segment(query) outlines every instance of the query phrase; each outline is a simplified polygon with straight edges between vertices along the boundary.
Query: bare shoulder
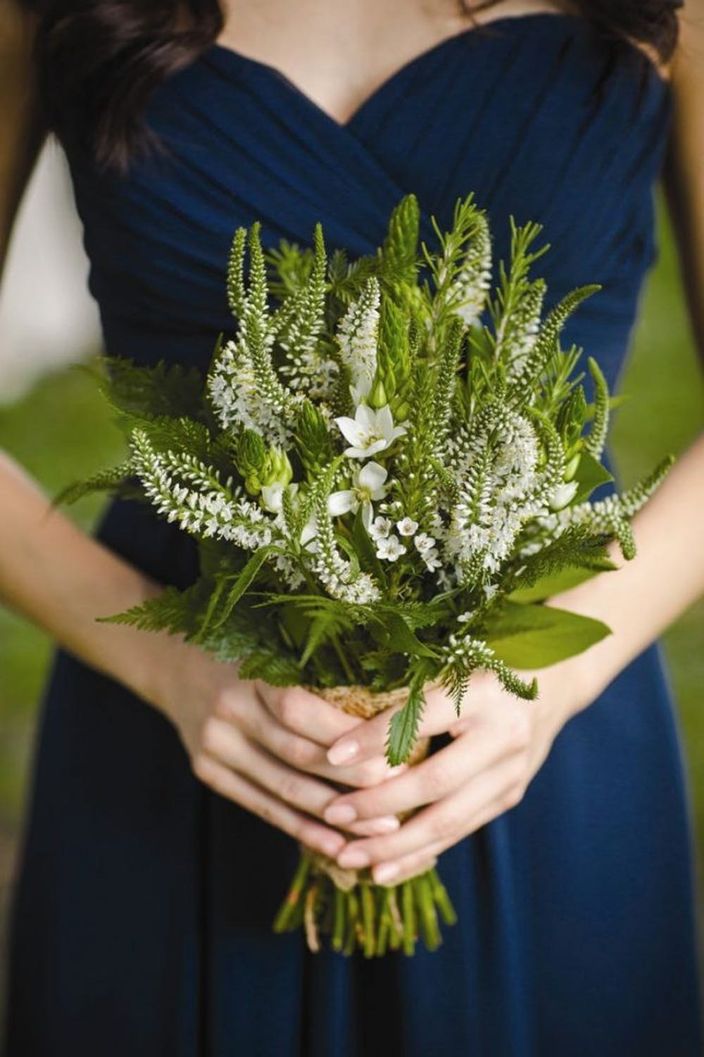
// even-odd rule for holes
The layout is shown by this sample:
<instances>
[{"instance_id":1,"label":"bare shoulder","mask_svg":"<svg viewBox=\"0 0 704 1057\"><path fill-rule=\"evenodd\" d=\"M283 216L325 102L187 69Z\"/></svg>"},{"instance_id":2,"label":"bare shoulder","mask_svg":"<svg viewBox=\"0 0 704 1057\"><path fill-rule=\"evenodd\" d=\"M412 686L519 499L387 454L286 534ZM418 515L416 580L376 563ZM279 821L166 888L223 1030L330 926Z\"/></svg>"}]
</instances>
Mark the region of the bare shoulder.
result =
<instances>
[{"instance_id":1,"label":"bare shoulder","mask_svg":"<svg viewBox=\"0 0 704 1057\"><path fill-rule=\"evenodd\" d=\"M654 50L646 45L638 44L653 61L662 77L674 85L681 84L683 78L688 79L698 73L700 86L704 77L704 0L686 0L677 10L678 30L678 39L674 52L668 61L663 63Z\"/></svg>"}]
</instances>

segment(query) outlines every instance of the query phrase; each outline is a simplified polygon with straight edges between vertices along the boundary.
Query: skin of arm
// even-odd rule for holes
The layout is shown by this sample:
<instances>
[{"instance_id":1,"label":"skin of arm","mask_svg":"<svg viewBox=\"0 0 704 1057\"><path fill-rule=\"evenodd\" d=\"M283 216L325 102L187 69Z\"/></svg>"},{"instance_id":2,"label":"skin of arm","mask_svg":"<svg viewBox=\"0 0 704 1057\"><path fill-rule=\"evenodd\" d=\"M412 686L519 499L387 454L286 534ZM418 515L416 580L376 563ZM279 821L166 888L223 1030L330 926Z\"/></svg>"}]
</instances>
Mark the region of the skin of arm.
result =
<instances>
[{"instance_id":1,"label":"skin of arm","mask_svg":"<svg viewBox=\"0 0 704 1057\"><path fill-rule=\"evenodd\" d=\"M704 549L701 545L701 527L704 523L704 437L700 437L677 462L657 493L633 521L638 556L624 563L615 544L610 555L619 568L554 597L551 604L605 621L613 633L584 654L536 673L541 692L537 702L521 703L502 692L494 678L479 672L473 679L459 722L443 692L430 693L421 732L425 734L452 733L454 741L423 763L373 789L341 795L324 813L328 822L348 826L370 814L422 808L394 834L349 842L338 856L339 865L353 867L371 865L377 882L395 882L415 872L439 853L520 801L564 724L592 702L617 674L704 593ZM664 172L665 190L682 264L685 294L696 342L704 357L704 32L704 0L689 0L682 11L680 39L671 70L676 112ZM331 747L327 758L344 766L378 752L384 740L389 715L362 724Z\"/></svg>"},{"instance_id":2,"label":"skin of arm","mask_svg":"<svg viewBox=\"0 0 704 1057\"><path fill-rule=\"evenodd\" d=\"M174 635L143 633L130 628L97 622L95 618L128 608L159 592L163 588L97 541L79 531L72 521L51 507L49 500L8 454L0 453L0 600L47 631L58 643L93 668L120 682L175 724L196 775L212 788L300 840L331 855L345 843L343 835L321 821L322 812L341 787L364 787L393 773L382 756L341 771L328 763L324 753L329 744L357 723L317 697L297 688L288 693L238 678L235 666L223 664ZM0 5L0 215L0 270L1 274L17 209L46 133L41 121L31 53L36 20L11 0ZM387 832L399 824L394 817L360 824L356 832Z\"/></svg>"}]
</instances>

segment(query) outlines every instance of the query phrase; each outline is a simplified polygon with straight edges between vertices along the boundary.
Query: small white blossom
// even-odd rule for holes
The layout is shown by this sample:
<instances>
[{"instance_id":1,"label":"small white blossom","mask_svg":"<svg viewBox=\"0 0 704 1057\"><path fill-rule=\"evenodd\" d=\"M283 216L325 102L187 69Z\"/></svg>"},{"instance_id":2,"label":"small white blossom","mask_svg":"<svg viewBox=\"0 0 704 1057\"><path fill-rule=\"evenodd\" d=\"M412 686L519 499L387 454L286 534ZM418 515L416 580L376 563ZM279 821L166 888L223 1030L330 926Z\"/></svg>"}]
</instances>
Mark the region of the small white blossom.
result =
<instances>
[{"instance_id":1,"label":"small white blossom","mask_svg":"<svg viewBox=\"0 0 704 1057\"><path fill-rule=\"evenodd\" d=\"M432 548L421 553L421 556L428 570L433 571L440 568L442 563L440 559L438 549Z\"/></svg>"},{"instance_id":2,"label":"small white blossom","mask_svg":"<svg viewBox=\"0 0 704 1057\"><path fill-rule=\"evenodd\" d=\"M415 536L414 543L418 551L422 554L429 551L434 548L436 542L435 538L426 533L420 533Z\"/></svg>"},{"instance_id":3,"label":"small white blossom","mask_svg":"<svg viewBox=\"0 0 704 1057\"><path fill-rule=\"evenodd\" d=\"M377 545L376 556L381 559L394 562L406 551L406 549L395 534L391 534L387 538L383 538L377 541Z\"/></svg>"},{"instance_id":4,"label":"small white blossom","mask_svg":"<svg viewBox=\"0 0 704 1057\"><path fill-rule=\"evenodd\" d=\"M394 426L391 410L387 404L376 411L365 404L360 404L356 409L354 419L345 416L336 418L335 421L346 440L351 444L344 453L351 458L365 459L388 448L396 438L406 433L406 426Z\"/></svg>"},{"instance_id":5,"label":"small white blossom","mask_svg":"<svg viewBox=\"0 0 704 1057\"><path fill-rule=\"evenodd\" d=\"M393 524L390 519L384 517L377 516L367 529L369 535L373 540L377 541L388 537L391 531Z\"/></svg>"},{"instance_id":6,"label":"small white blossom","mask_svg":"<svg viewBox=\"0 0 704 1057\"><path fill-rule=\"evenodd\" d=\"M413 536L418 528L418 523L409 517L405 517L395 523L398 531L401 536L408 537Z\"/></svg>"}]
</instances>

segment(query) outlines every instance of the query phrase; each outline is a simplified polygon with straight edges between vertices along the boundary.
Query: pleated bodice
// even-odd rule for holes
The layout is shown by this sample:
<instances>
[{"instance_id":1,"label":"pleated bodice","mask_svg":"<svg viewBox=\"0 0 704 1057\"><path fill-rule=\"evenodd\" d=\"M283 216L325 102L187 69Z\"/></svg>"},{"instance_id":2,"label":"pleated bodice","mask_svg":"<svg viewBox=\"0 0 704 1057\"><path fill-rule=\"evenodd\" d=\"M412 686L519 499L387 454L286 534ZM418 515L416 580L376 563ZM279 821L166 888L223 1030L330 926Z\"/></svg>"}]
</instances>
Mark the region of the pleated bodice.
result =
<instances>
[{"instance_id":1,"label":"pleated bodice","mask_svg":"<svg viewBox=\"0 0 704 1057\"><path fill-rule=\"evenodd\" d=\"M655 257L652 190L662 164L672 93L648 58L631 44L606 40L582 17L544 12L502 19L445 40L404 65L379 86L345 124L337 123L274 68L217 44L157 89L146 117L171 155L135 164L127 177L102 174L78 151L70 159L91 267L90 286L100 306L108 351L147 360L163 357L205 364L217 331L234 326L225 302L223 274L234 227L261 219L267 245L284 238L306 244L317 220L323 221L329 247L345 247L351 255L369 252L381 240L389 212L404 193L416 192L424 215L424 237L431 238L430 214L448 224L456 198L474 190L477 203L488 211L494 234L495 261L507 258L510 244L509 217L540 222L551 249L534 268L548 283L547 307L581 282L604 284L569 323L564 335L599 356L612 382L624 357L644 275Z\"/></svg>"}]
</instances>

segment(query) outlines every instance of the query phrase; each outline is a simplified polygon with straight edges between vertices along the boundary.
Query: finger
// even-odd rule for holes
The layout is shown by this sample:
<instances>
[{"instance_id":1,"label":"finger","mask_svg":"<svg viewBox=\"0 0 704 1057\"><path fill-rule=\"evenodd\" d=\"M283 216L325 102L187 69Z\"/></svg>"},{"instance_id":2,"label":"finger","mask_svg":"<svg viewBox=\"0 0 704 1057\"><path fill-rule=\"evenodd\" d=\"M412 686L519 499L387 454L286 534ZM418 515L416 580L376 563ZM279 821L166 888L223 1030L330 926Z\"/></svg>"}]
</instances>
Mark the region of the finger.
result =
<instances>
[{"instance_id":1,"label":"finger","mask_svg":"<svg viewBox=\"0 0 704 1057\"><path fill-rule=\"evenodd\" d=\"M349 842L337 857L338 864L344 868L360 868L386 861L394 861L443 841L450 845L472 830L476 820L487 807L495 802L502 804L502 811L517 803L521 772L512 759L503 761L479 775L459 791L424 809L402 825L396 833Z\"/></svg>"},{"instance_id":2,"label":"finger","mask_svg":"<svg viewBox=\"0 0 704 1057\"><path fill-rule=\"evenodd\" d=\"M280 723L256 695L245 701L234 696L218 703L217 716L230 722L235 721L237 727L278 758L298 769L321 776L336 784L357 788L369 787L403 772L405 765L392 768L384 757L380 756L349 767L335 767L327 761L324 747L306 737L294 733Z\"/></svg>"},{"instance_id":3,"label":"finger","mask_svg":"<svg viewBox=\"0 0 704 1057\"><path fill-rule=\"evenodd\" d=\"M193 769L198 778L220 795L236 803L306 845L329 856L334 857L346 841L342 835L303 815L245 778L204 753L193 761Z\"/></svg>"},{"instance_id":4,"label":"finger","mask_svg":"<svg viewBox=\"0 0 704 1057\"><path fill-rule=\"evenodd\" d=\"M434 867L437 862L437 857L430 848L423 851L407 856L394 863L383 863L373 869L373 881L378 884L390 884L395 885L426 872Z\"/></svg>"},{"instance_id":5,"label":"finger","mask_svg":"<svg viewBox=\"0 0 704 1057\"><path fill-rule=\"evenodd\" d=\"M384 711L374 718L360 723L350 732L345 732L335 740L328 750L327 757L330 763L337 765L346 765L359 762L374 756L384 755L392 716L400 710L401 706L395 706ZM448 731L457 721L457 713L447 693L441 689L426 690L426 702L419 728L419 736L430 736ZM472 717L465 717L469 724Z\"/></svg>"},{"instance_id":6,"label":"finger","mask_svg":"<svg viewBox=\"0 0 704 1057\"><path fill-rule=\"evenodd\" d=\"M400 820L395 816L391 815L374 818L366 819L355 822L348 826L344 827L346 831L356 836L373 836L385 834L397 831L401 825Z\"/></svg>"},{"instance_id":7,"label":"finger","mask_svg":"<svg viewBox=\"0 0 704 1057\"><path fill-rule=\"evenodd\" d=\"M321 697L298 686L281 688L272 686L261 680L255 680L256 692L269 710L283 726L326 747L360 723L359 719L348 715L327 702Z\"/></svg>"},{"instance_id":8,"label":"finger","mask_svg":"<svg viewBox=\"0 0 704 1057\"><path fill-rule=\"evenodd\" d=\"M289 767L261 749L230 725L212 718L204 730L203 741L203 751L219 762L237 771L273 793L283 801L310 814L321 817L326 806L336 794L334 787L295 769Z\"/></svg>"},{"instance_id":9,"label":"finger","mask_svg":"<svg viewBox=\"0 0 704 1057\"><path fill-rule=\"evenodd\" d=\"M479 730L456 740L428 757L420 763L407 768L402 775L370 788L338 796L327 809L324 817L329 824L349 826L353 821L370 817L400 813L434 802L450 794L505 757L525 750L524 740L507 736L507 732L497 725L486 725Z\"/></svg>"}]
</instances>

